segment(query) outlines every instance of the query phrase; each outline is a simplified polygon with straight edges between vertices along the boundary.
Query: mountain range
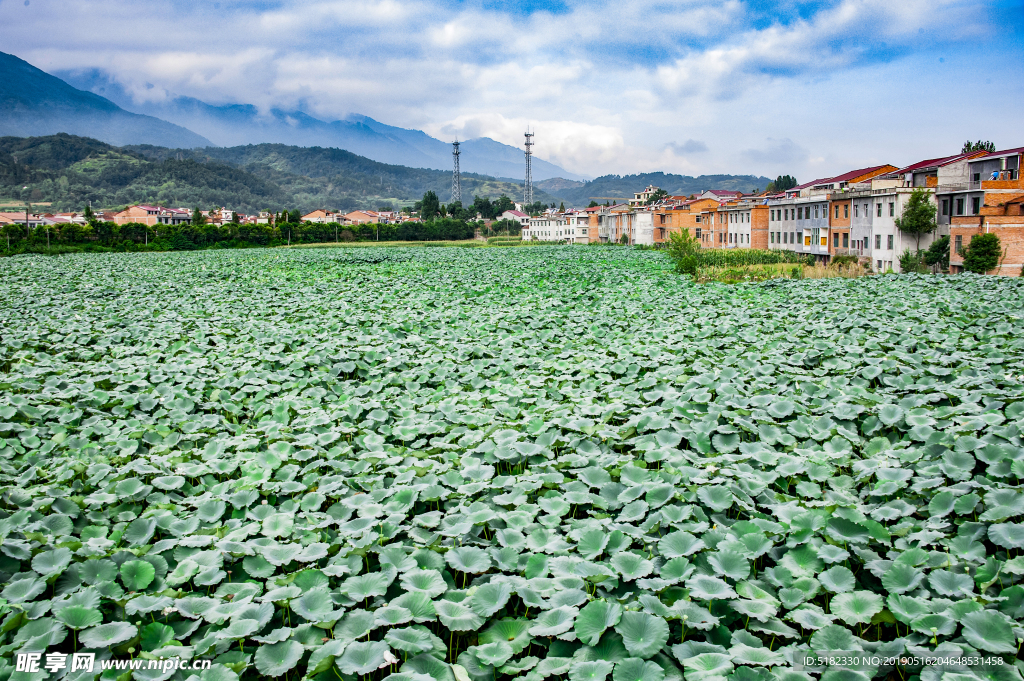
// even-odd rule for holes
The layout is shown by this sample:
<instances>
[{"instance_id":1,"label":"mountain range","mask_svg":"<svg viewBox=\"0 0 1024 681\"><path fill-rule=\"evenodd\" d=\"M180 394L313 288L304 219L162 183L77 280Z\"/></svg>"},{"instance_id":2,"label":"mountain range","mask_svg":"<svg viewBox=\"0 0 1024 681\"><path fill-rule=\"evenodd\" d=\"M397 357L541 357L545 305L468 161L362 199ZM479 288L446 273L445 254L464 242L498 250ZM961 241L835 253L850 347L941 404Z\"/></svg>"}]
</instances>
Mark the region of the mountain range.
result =
<instances>
[{"instance_id":1,"label":"mountain range","mask_svg":"<svg viewBox=\"0 0 1024 681\"><path fill-rule=\"evenodd\" d=\"M16 136L21 137L47 135L61 132L98 138L113 145L146 143L180 147L209 146L211 141L185 128L151 116L128 112L104 97L77 89L58 78L42 71L15 56L0 52L0 136Z\"/></svg>"},{"instance_id":2,"label":"mountain range","mask_svg":"<svg viewBox=\"0 0 1024 681\"><path fill-rule=\"evenodd\" d=\"M356 114L329 123L300 111L276 109L264 112L249 104L212 105L193 98L179 97L141 104L105 72L94 70L57 72L65 79L49 74L14 56L0 52L0 136L15 138L43 137L63 133L98 140L118 150L106 149L47 172L64 172L65 183L88 176L77 174L76 164L103 168L105 190L87 200L113 201L160 200L189 197L235 204L213 176L199 182L208 189L200 191L186 182L155 196L150 183L163 172L150 168L128 182L127 177L146 164L190 161L209 175L246 173L262 182L270 182L276 189L264 187L242 201L247 206L268 207L284 201L295 206L372 207L419 198L426 189L434 190L443 201L450 194L451 145L417 130L399 128ZM715 175L694 177L661 173L602 176L591 181L534 156L535 198L547 204L557 201L576 207L628 197L651 183L675 195L687 195L711 188L748 191L768 185L768 177ZM522 196L522 176L524 168L523 151L486 137L462 141L463 196ZM60 194L40 185L32 188L27 199ZM72 202L85 194L66 193L57 202ZM55 138L46 144L61 149L68 141ZM118 186L113 167L125 182ZM79 187L101 181L98 175ZM16 166L20 151L10 157ZM26 174L11 171L8 178Z\"/></svg>"},{"instance_id":3,"label":"mountain range","mask_svg":"<svg viewBox=\"0 0 1024 681\"><path fill-rule=\"evenodd\" d=\"M302 111L274 108L264 112L250 104L212 105L191 97L173 97L158 101L138 102L116 81L99 69L57 71L63 80L82 90L107 99L126 110L165 120L197 133L217 146L228 147L264 143L278 143L296 146L340 148L380 162L417 168L452 169L452 145L430 136L422 131L391 126L359 114L328 122L314 117ZM525 168L523 150L482 137L462 141L460 166L463 171L505 178L522 178ZM578 180L587 179L534 156L531 173L535 179L562 177ZM150 142L154 144L184 147L190 145Z\"/></svg>"}]
</instances>

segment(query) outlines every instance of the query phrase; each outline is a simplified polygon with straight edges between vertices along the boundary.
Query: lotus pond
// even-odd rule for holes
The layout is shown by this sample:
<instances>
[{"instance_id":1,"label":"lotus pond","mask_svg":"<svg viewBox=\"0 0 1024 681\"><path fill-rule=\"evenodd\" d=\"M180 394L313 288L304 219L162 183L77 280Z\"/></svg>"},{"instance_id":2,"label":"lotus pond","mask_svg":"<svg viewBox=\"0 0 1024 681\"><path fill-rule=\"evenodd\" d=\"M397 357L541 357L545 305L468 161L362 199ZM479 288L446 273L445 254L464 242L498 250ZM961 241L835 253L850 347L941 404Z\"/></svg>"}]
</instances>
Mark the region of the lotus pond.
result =
<instances>
[{"instance_id":1,"label":"lotus pond","mask_svg":"<svg viewBox=\"0 0 1024 681\"><path fill-rule=\"evenodd\" d=\"M101 671L15 671L18 652L94 652L98 659L213 659L206 672L135 670L139 681L233 681L260 676L352 681L608 681L821 681L1017 679L1024 618L1024 445L1024 284L1015 278L916 275L698 286L674 273L662 253L621 248L538 247L526 249L326 249L13 258L3 262L0 288L0 679L95 678ZM911 659L926 654L988 656L988 666L922 666ZM134 673L107 671L103 679L125 681ZM815 656L845 656L821 667Z\"/></svg>"}]
</instances>

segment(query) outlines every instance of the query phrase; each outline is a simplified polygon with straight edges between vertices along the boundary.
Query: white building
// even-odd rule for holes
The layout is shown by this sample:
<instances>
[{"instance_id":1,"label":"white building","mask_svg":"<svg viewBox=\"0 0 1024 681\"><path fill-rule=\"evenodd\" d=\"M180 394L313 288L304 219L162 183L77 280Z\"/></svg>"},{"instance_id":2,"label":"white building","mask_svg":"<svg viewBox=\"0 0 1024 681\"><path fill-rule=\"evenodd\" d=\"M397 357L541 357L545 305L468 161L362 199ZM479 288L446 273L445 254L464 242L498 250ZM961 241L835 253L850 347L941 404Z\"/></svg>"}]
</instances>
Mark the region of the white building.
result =
<instances>
[{"instance_id":1,"label":"white building","mask_svg":"<svg viewBox=\"0 0 1024 681\"><path fill-rule=\"evenodd\" d=\"M528 219L528 223L522 229L522 240L545 241L563 243L570 243L575 234L571 235L565 216L557 214L548 214Z\"/></svg>"},{"instance_id":2,"label":"white building","mask_svg":"<svg viewBox=\"0 0 1024 681\"><path fill-rule=\"evenodd\" d=\"M530 216L518 210L507 210L498 217L499 220L512 220L518 222L525 229L529 224Z\"/></svg>"}]
</instances>

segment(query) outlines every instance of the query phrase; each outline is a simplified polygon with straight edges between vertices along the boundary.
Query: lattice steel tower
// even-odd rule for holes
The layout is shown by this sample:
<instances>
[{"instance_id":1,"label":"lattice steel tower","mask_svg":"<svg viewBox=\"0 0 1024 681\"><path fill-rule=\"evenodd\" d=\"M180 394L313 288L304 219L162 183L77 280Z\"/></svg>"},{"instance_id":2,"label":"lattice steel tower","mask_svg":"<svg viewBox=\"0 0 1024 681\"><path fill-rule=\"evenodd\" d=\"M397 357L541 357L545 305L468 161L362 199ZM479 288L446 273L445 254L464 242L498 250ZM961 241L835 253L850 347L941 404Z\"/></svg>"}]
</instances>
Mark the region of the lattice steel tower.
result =
<instances>
[{"instance_id":1,"label":"lattice steel tower","mask_svg":"<svg viewBox=\"0 0 1024 681\"><path fill-rule=\"evenodd\" d=\"M528 129L525 135L525 172L524 195L524 205L527 206L533 203L532 166L532 150L534 133L530 133Z\"/></svg>"},{"instance_id":2,"label":"lattice steel tower","mask_svg":"<svg viewBox=\"0 0 1024 681\"><path fill-rule=\"evenodd\" d=\"M451 202L457 201L461 202L461 189L460 166L460 141L453 141L453 161L454 165L453 170L451 194Z\"/></svg>"}]
</instances>

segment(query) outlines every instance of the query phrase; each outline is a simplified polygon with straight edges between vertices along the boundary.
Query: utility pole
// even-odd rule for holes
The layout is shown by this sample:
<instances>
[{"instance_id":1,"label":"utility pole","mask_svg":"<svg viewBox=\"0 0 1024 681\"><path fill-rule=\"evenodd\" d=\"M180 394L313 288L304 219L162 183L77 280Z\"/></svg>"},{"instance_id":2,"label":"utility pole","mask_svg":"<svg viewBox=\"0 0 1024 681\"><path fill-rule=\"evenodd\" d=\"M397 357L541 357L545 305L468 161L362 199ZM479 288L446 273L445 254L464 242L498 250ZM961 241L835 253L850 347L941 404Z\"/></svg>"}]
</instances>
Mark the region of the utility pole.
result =
<instances>
[{"instance_id":1,"label":"utility pole","mask_svg":"<svg viewBox=\"0 0 1024 681\"><path fill-rule=\"evenodd\" d=\"M461 201L460 155L460 142L456 139L453 143L453 172L451 194L451 202Z\"/></svg>"},{"instance_id":2,"label":"utility pole","mask_svg":"<svg viewBox=\"0 0 1024 681\"><path fill-rule=\"evenodd\" d=\"M525 171L524 194L524 207L531 205L533 201L532 170L532 150L534 133L529 132L529 128L525 134Z\"/></svg>"}]
</instances>

